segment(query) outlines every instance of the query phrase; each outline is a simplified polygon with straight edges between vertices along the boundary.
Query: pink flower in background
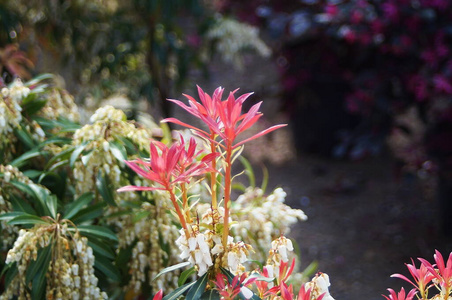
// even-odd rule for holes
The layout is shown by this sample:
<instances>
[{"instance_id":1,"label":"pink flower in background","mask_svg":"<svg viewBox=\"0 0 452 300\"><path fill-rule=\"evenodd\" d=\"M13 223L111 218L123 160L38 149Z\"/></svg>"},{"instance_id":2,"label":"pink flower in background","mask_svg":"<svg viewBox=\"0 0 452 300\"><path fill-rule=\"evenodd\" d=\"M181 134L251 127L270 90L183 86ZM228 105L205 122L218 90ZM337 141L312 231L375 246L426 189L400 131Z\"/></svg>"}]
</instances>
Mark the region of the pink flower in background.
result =
<instances>
[{"instance_id":1,"label":"pink flower in background","mask_svg":"<svg viewBox=\"0 0 452 300\"><path fill-rule=\"evenodd\" d=\"M442 75L438 74L433 77L433 81L435 89L435 91L439 92L443 92L448 94L452 94L452 86L449 79Z\"/></svg>"},{"instance_id":2,"label":"pink flower in background","mask_svg":"<svg viewBox=\"0 0 452 300\"><path fill-rule=\"evenodd\" d=\"M329 4L325 6L325 13L330 16L333 17L337 15L339 11L338 7L336 6L338 5Z\"/></svg>"},{"instance_id":3,"label":"pink flower in background","mask_svg":"<svg viewBox=\"0 0 452 300\"><path fill-rule=\"evenodd\" d=\"M389 19L393 22L397 22L399 19L399 12L398 7L395 3L391 2L387 2L382 4L382 7L385 17Z\"/></svg>"}]
</instances>

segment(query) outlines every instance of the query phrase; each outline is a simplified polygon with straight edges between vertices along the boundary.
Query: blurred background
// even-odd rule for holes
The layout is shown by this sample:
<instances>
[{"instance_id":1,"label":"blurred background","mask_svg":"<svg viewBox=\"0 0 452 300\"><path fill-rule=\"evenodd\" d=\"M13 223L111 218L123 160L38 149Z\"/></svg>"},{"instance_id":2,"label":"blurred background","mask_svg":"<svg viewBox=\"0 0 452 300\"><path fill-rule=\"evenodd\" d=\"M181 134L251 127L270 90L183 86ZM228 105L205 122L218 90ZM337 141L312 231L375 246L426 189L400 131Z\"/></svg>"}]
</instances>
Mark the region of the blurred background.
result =
<instances>
[{"instance_id":1,"label":"blurred background","mask_svg":"<svg viewBox=\"0 0 452 300\"><path fill-rule=\"evenodd\" d=\"M249 103L263 101L264 118L258 127L278 123L289 123L288 127L254 142L245 150L257 171L264 163L269 170L271 187L281 186L287 191L289 205L305 210L309 218L291 233L300 245L302 265L318 260L319 270L330 274L332 295L337 299L380 299L388 286L397 289L404 283L388 277L394 273L405 273L404 263L410 262L410 257L432 258L435 248L446 254L452 249L452 35L452 2L445 0L328 0L280 0L276 1L194 0L75 0L0 0L0 86L7 84L17 77L27 80L40 73L60 74L60 84L68 89L87 113L106 103L125 109L130 119L146 115L158 121L166 116L182 113L164 100L170 98L183 99L182 93L196 95L196 83L210 93L221 84L227 91L241 88L240 92L255 92Z\"/></svg>"}]
</instances>

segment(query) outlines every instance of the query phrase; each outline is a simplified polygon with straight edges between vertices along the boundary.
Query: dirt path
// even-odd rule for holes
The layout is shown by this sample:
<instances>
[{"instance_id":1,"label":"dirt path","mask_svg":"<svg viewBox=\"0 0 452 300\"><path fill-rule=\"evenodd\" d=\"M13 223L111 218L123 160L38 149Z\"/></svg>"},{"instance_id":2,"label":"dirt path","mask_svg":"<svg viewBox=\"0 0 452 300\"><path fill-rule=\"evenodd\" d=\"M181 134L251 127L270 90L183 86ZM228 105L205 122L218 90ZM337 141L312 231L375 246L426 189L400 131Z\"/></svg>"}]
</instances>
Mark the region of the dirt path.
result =
<instances>
[{"instance_id":1,"label":"dirt path","mask_svg":"<svg viewBox=\"0 0 452 300\"><path fill-rule=\"evenodd\" d=\"M401 280L388 277L394 273L408 274L404 263L410 263L410 258L423 257L432 262L435 248L439 250L446 256L452 249L452 241L445 238L440 234L438 228L436 203L423 197L417 182L414 178L406 178L396 183L394 179L392 161L387 158L375 158L360 162L343 162L303 156L301 160L281 166L270 166L270 189L280 185L287 191L287 203L294 207L303 209L308 216L308 221L298 225L291 234L300 244L303 268L316 259L319 263L319 270L328 273L332 284L331 291L336 300L382 300L387 288L390 287L398 291L401 286L410 287Z\"/></svg>"}]
</instances>

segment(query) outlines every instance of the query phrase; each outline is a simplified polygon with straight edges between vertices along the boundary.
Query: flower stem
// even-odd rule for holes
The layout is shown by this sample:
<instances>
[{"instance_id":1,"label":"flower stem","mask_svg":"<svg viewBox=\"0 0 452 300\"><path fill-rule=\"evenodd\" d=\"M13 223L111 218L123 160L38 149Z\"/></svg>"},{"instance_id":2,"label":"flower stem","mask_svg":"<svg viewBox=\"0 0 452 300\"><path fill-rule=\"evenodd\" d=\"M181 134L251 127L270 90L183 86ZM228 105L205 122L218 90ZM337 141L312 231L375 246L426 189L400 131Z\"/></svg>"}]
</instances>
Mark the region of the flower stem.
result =
<instances>
[{"instance_id":1,"label":"flower stem","mask_svg":"<svg viewBox=\"0 0 452 300\"><path fill-rule=\"evenodd\" d=\"M190 237L184 214L181 210L178 203L177 202L176 197L172 189L168 186L167 185L166 189L170 194L170 198L173 205L179 218L182 227L185 231L185 233L188 240L189 235Z\"/></svg>"},{"instance_id":2,"label":"flower stem","mask_svg":"<svg viewBox=\"0 0 452 300\"><path fill-rule=\"evenodd\" d=\"M214 209L218 208L217 207L217 191L216 176L216 172L214 171L212 171L210 175L212 176L210 176L211 184L210 182L211 187L212 207ZM210 143L211 153L215 153L216 151L216 147L214 142L213 141L215 137L215 133L211 132L211 137L212 141ZM212 167L215 171L216 167L216 161L214 158L212 161Z\"/></svg>"},{"instance_id":3,"label":"flower stem","mask_svg":"<svg viewBox=\"0 0 452 300\"><path fill-rule=\"evenodd\" d=\"M223 231L222 242L224 249L226 249L229 232L229 212L230 204L231 184L232 154L232 144L228 142L226 149L226 158L225 175L224 208L225 212L224 217L224 226Z\"/></svg>"}]
</instances>

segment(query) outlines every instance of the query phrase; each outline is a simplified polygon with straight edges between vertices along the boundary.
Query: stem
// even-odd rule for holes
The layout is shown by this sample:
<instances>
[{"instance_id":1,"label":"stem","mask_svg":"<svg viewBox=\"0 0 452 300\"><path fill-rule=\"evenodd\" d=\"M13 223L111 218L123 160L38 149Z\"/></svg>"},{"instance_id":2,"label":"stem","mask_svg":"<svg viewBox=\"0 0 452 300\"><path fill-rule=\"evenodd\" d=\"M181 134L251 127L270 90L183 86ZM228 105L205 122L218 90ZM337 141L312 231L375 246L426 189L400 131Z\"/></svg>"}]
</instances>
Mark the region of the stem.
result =
<instances>
[{"instance_id":1,"label":"stem","mask_svg":"<svg viewBox=\"0 0 452 300\"><path fill-rule=\"evenodd\" d=\"M188 202L187 191L186 184L182 182L181 187L183 203L183 210L187 219L188 222L191 222L191 219L188 208Z\"/></svg>"},{"instance_id":2,"label":"stem","mask_svg":"<svg viewBox=\"0 0 452 300\"><path fill-rule=\"evenodd\" d=\"M214 171L212 171L210 175L211 175L211 190L212 204L212 208L215 209L217 208L217 193L216 188L217 190L216 177L216 172ZM210 145L211 149L211 153L215 153L216 151L216 147L214 143L215 142L211 141ZM212 161L212 167L215 171L216 167L216 161L214 158ZM215 134L213 131L211 134L212 141L215 138Z\"/></svg>"},{"instance_id":3,"label":"stem","mask_svg":"<svg viewBox=\"0 0 452 300\"><path fill-rule=\"evenodd\" d=\"M224 217L224 224L222 240L223 248L226 249L229 231L229 208L230 204L231 184L231 178L232 160L231 162L232 154L232 144L227 142L226 149L226 159L225 180L224 203L225 214Z\"/></svg>"},{"instance_id":4,"label":"stem","mask_svg":"<svg viewBox=\"0 0 452 300\"><path fill-rule=\"evenodd\" d=\"M188 240L189 236L189 233L185 217L178 204L174 193L172 189L168 186L165 186L166 190L170 193L170 198L178 216L181 223L182 228L185 230L186 237Z\"/></svg>"}]
</instances>

